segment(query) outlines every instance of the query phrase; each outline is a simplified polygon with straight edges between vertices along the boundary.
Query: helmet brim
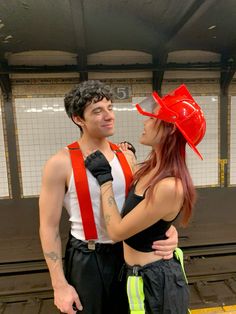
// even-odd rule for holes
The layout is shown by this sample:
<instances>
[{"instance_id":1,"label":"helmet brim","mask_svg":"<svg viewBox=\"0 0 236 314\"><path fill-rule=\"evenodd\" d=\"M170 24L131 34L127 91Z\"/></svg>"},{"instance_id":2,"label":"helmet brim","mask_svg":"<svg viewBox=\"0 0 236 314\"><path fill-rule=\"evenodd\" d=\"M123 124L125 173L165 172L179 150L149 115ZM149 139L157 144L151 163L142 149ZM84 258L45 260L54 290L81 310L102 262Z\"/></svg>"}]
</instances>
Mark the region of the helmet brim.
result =
<instances>
[{"instance_id":1,"label":"helmet brim","mask_svg":"<svg viewBox=\"0 0 236 314\"><path fill-rule=\"evenodd\" d=\"M179 123L176 123L176 126L179 130L186 140L191 149L199 156L202 161L203 159L203 158L201 154L196 147L189 137L184 130L181 128L182 127L177 124ZM205 131L204 132L205 134Z\"/></svg>"}]
</instances>

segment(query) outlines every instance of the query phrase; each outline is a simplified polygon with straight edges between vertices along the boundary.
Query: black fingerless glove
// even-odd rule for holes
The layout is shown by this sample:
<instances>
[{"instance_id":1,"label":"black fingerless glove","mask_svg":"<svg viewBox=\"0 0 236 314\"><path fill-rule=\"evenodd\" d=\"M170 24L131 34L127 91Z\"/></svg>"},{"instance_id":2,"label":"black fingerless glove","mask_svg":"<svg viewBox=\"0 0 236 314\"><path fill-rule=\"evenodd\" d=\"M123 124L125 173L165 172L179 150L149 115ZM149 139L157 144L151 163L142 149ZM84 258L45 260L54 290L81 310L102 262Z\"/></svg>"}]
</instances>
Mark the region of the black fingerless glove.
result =
<instances>
[{"instance_id":1,"label":"black fingerless glove","mask_svg":"<svg viewBox=\"0 0 236 314\"><path fill-rule=\"evenodd\" d=\"M86 158L85 163L86 168L88 169L97 180L100 186L106 182L114 180L113 179L111 172L111 168L109 163L103 154L98 150L97 151L91 154Z\"/></svg>"}]
</instances>

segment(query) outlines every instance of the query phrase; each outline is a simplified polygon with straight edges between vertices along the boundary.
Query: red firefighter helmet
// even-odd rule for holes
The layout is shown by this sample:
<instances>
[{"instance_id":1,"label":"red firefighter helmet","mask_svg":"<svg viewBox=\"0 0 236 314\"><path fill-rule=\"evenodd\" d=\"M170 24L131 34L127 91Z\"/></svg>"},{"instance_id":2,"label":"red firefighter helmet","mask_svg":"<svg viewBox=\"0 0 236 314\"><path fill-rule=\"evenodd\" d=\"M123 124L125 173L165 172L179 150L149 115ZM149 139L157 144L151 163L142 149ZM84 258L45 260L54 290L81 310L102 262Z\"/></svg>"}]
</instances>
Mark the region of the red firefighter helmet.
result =
<instances>
[{"instance_id":1,"label":"red firefighter helmet","mask_svg":"<svg viewBox=\"0 0 236 314\"><path fill-rule=\"evenodd\" d=\"M197 150L196 145L200 143L204 136L206 129L206 123L204 115L201 109L197 103L196 103L184 84L179 87L173 91L162 98L154 90L152 97L148 97L138 104L136 106L139 113L143 115L150 116L160 119L167 122L175 124L180 131L183 135L189 145L200 158L203 159L199 151ZM155 114L153 111L156 107L157 104L161 105L159 109Z\"/></svg>"}]
</instances>

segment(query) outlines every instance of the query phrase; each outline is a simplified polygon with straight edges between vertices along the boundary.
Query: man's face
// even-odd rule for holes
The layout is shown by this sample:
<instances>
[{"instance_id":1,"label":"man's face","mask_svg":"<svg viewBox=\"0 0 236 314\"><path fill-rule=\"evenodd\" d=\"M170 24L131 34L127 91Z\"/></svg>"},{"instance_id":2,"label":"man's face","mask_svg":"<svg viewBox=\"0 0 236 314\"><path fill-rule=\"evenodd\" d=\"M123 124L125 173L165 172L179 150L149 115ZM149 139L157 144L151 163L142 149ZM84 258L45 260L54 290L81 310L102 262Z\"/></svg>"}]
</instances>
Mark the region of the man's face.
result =
<instances>
[{"instance_id":1,"label":"man's face","mask_svg":"<svg viewBox=\"0 0 236 314\"><path fill-rule=\"evenodd\" d=\"M84 112L84 118L82 119L78 117L77 116L76 120L79 119L78 121L82 122L82 125L80 124L83 130L83 134L88 135L94 138L101 138L108 137L114 134L114 119L115 119L113 110L113 106L110 100L103 98L102 100L96 103L88 105L85 109Z\"/></svg>"}]
</instances>

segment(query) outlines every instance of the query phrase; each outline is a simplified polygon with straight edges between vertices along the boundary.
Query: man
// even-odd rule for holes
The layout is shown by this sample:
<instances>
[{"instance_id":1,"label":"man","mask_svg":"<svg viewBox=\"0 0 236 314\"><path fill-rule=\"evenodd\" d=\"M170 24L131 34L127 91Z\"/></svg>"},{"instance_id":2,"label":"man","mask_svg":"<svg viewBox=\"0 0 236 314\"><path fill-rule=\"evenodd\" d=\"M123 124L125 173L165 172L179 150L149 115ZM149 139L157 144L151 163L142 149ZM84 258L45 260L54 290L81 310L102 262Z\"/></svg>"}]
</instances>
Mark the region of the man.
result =
<instances>
[{"instance_id":1,"label":"man","mask_svg":"<svg viewBox=\"0 0 236 314\"><path fill-rule=\"evenodd\" d=\"M114 179L113 183L116 201L121 211L125 197L125 192L131 179L131 169L133 165L134 155L130 150L126 150L123 154L113 145L108 142L106 138L114 134L114 114L111 100L112 96L110 90L98 81L87 81L80 84L65 96L65 110L74 123L78 125L81 131L81 136L78 141L61 150L49 159L44 168L40 198L40 236L44 254L49 270L54 291L54 303L61 312L71 314L77 313L90 314L123 314L128 313L128 306L122 274L123 256L122 247L120 243L113 244L107 234L100 206L100 189L94 177L85 169L84 158L93 151L99 149L110 162ZM59 226L63 205L68 211L71 224L71 230L65 256L65 275L62 264L61 243L59 232ZM165 258L169 258L177 243L177 231L173 229L167 232L168 239L154 244L153 248L158 249L157 254L161 254Z\"/></svg>"}]
</instances>

